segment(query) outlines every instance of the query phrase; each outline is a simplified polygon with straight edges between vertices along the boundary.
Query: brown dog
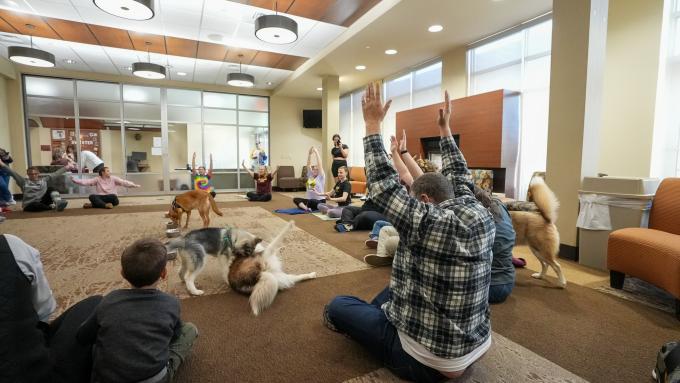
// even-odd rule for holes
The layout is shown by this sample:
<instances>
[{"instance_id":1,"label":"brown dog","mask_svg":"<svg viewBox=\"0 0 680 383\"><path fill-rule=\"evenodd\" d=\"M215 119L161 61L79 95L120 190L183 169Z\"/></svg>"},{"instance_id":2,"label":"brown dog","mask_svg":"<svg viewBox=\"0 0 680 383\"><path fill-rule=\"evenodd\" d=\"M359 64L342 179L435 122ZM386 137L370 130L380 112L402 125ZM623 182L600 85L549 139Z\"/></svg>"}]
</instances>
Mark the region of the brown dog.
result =
<instances>
[{"instance_id":1,"label":"brown dog","mask_svg":"<svg viewBox=\"0 0 680 383\"><path fill-rule=\"evenodd\" d=\"M529 209L534 211L512 211L514 207L508 206L516 236L516 245L527 244L532 252L540 261L542 268L540 273L535 273L531 276L538 279L543 278L549 266L553 268L558 277L560 287L566 287L567 282L560 265L557 261L560 243L559 233L554 223L557 218L557 211L559 207L559 203L555 195L540 177L534 177L529 187L529 200L535 203L535 208Z\"/></svg>"},{"instance_id":2,"label":"brown dog","mask_svg":"<svg viewBox=\"0 0 680 383\"><path fill-rule=\"evenodd\" d=\"M223 214L218 208L212 196L206 192L198 190L192 190L176 196L172 203L169 211L166 215L166 217L171 219L174 223L181 226L182 213L186 213L186 222L183 228L187 228L192 209L197 209L203 221L204 227L208 227L210 223L210 212L211 208L217 215L222 216Z\"/></svg>"}]
</instances>

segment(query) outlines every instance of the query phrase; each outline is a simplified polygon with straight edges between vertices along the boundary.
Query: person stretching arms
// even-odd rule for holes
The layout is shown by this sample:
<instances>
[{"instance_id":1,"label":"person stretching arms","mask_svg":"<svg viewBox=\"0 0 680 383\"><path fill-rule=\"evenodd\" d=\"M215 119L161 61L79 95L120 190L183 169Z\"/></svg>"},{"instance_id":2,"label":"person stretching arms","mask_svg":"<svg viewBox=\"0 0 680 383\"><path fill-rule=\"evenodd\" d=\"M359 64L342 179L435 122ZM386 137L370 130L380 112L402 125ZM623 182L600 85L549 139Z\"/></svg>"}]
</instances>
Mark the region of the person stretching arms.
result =
<instances>
[{"instance_id":1,"label":"person stretching arms","mask_svg":"<svg viewBox=\"0 0 680 383\"><path fill-rule=\"evenodd\" d=\"M110 169L105 166L99 170L99 176L87 179L78 179L72 176L71 175L71 180L76 184L84 186L92 186L96 185L96 193L89 195L90 202L83 205L83 208L100 208L111 209L119 204L119 200L117 196L117 187L122 186L130 188L138 188L142 186L129 181L110 175Z\"/></svg>"}]
</instances>

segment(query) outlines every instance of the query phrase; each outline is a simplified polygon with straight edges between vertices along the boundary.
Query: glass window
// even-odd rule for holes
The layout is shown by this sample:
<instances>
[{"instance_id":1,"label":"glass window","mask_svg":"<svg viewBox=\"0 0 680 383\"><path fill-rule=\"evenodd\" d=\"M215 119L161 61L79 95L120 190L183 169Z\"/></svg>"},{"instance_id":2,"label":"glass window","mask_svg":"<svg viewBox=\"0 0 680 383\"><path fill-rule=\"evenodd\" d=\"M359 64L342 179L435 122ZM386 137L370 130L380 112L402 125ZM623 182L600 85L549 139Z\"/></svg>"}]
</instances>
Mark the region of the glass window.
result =
<instances>
[{"instance_id":1,"label":"glass window","mask_svg":"<svg viewBox=\"0 0 680 383\"><path fill-rule=\"evenodd\" d=\"M132 120L153 121L160 121L161 115L160 105L142 104L128 103L124 103L124 118Z\"/></svg>"},{"instance_id":2,"label":"glass window","mask_svg":"<svg viewBox=\"0 0 680 383\"><path fill-rule=\"evenodd\" d=\"M27 97L27 108L30 113L45 116L62 116L73 117L75 116L74 109L74 104L72 99L68 100L57 99L37 97Z\"/></svg>"},{"instance_id":3,"label":"glass window","mask_svg":"<svg viewBox=\"0 0 680 383\"><path fill-rule=\"evenodd\" d=\"M204 145L207 162L209 154L212 154L214 170L216 171L235 170L239 167L237 155L237 130L235 126L204 125Z\"/></svg>"},{"instance_id":4,"label":"glass window","mask_svg":"<svg viewBox=\"0 0 680 383\"><path fill-rule=\"evenodd\" d=\"M102 82L82 81L78 80L77 83L77 91L78 99L101 100L113 101L120 102L120 84L115 84Z\"/></svg>"},{"instance_id":5,"label":"glass window","mask_svg":"<svg viewBox=\"0 0 680 383\"><path fill-rule=\"evenodd\" d=\"M260 165L269 165L268 148L268 128L245 127L241 126L239 129L239 165L245 161L246 166L255 172Z\"/></svg>"},{"instance_id":6,"label":"glass window","mask_svg":"<svg viewBox=\"0 0 680 383\"><path fill-rule=\"evenodd\" d=\"M78 101L79 111L80 118L98 118L120 120L120 102L92 101L85 101L82 100Z\"/></svg>"},{"instance_id":7,"label":"glass window","mask_svg":"<svg viewBox=\"0 0 680 383\"><path fill-rule=\"evenodd\" d=\"M228 124L236 124L236 110L214 109L204 108L203 111L204 121L205 123Z\"/></svg>"},{"instance_id":8,"label":"glass window","mask_svg":"<svg viewBox=\"0 0 680 383\"><path fill-rule=\"evenodd\" d=\"M268 98L264 97L250 96L238 95L238 108L240 109L256 111L268 112L269 105L268 104Z\"/></svg>"},{"instance_id":9,"label":"glass window","mask_svg":"<svg viewBox=\"0 0 680 383\"><path fill-rule=\"evenodd\" d=\"M36 96L55 97L73 99L73 80L56 79L43 77L30 77L26 76L25 81L26 95Z\"/></svg>"},{"instance_id":10,"label":"glass window","mask_svg":"<svg viewBox=\"0 0 680 383\"><path fill-rule=\"evenodd\" d=\"M170 108L168 108L168 122L194 122L201 123L201 108L178 106L173 106Z\"/></svg>"},{"instance_id":11,"label":"glass window","mask_svg":"<svg viewBox=\"0 0 680 383\"><path fill-rule=\"evenodd\" d=\"M232 94L221 93L203 92L203 107L220 108L227 108L236 109L236 95Z\"/></svg>"},{"instance_id":12,"label":"glass window","mask_svg":"<svg viewBox=\"0 0 680 383\"><path fill-rule=\"evenodd\" d=\"M473 50L473 60L472 71L477 72L482 71L502 65L507 64L521 60L523 50L524 32L519 32L481 46Z\"/></svg>"},{"instance_id":13,"label":"glass window","mask_svg":"<svg viewBox=\"0 0 680 383\"><path fill-rule=\"evenodd\" d=\"M413 85L413 103L412 108L429 105L442 101L441 81L442 77L442 65L441 61L434 64L418 70L414 72Z\"/></svg>"},{"instance_id":14,"label":"glass window","mask_svg":"<svg viewBox=\"0 0 680 383\"><path fill-rule=\"evenodd\" d=\"M160 88L154 87L150 87L130 85L123 85L123 95L124 101L131 102L151 103L156 104L160 104Z\"/></svg>"},{"instance_id":15,"label":"glass window","mask_svg":"<svg viewBox=\"0 0 680 383\"><path fill-rule=\"evenodd\" d=\"M239 111L239 125L264 126L269 126L269 117L268 113L253 112L249 112Z\"/></svg>"},{"instance_id":16,"label":"glass window","mask_svg":"<svg viewBox=\"0 0 680 383\"><path fill-rule=\"evenodd\" d=\"M201 92L199 91L179 89L167 89L167 103L170 105L177 105L194 106L201 107Z\"/></svg>"}]
</instances>

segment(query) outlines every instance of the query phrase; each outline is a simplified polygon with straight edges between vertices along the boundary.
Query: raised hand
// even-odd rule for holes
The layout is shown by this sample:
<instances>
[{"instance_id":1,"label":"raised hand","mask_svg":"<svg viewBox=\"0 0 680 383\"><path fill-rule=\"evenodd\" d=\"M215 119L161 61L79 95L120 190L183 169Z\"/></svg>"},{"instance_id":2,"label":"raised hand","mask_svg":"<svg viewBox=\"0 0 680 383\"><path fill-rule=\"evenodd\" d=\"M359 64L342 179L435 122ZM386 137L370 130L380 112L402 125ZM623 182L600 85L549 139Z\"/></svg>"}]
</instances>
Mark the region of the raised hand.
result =
<instances>
[{"instance_id":1,"label":"raised hand","mask_svg":"<svg viewBox=\"0 0 680 383\"><path fill-rule=\"evenodd\" d=\"M393 152L397 152L398 150L398 144L397 140L395 136L391 136L390 139L390 151Z\"/></svg>"},{"instance_id":2,"label":"raised hand","mask_svg":"<svg viewBox=\"0 0 680 383\"><path fill-rule=\"evenodd\" d=\"M406 131L404 130L403 129L402 138L399 142L399 151L402 152L407 150L406 139Z\"/></svg>"},{"instance_id":3,"label":"raised hand","mask_svg":"<svg viewBox=\"0 0 680 383\"><path fill-rule=\"evenodd\" d=\"M451 103L448 92L449 91L445 91L445 104L443 109L439 108L438 126L442 129L449 129L449 123L451 112Z\"/></svg>"},{"instance_id":4,"label":"raised hand","mask_svg":"<svg viewBox=\"0 0 680 383\"><path fill-rule=\"evenodd\" d=\"M380 125L384 118L391 104L391 100L388 100L383 106L381 99L381 95L380 84L376 83L372 83L367 86L364 96L362 98L362 105L363 115L366 127L366 135L376 134L380 133Z\"/></svg>"}]
</instances>

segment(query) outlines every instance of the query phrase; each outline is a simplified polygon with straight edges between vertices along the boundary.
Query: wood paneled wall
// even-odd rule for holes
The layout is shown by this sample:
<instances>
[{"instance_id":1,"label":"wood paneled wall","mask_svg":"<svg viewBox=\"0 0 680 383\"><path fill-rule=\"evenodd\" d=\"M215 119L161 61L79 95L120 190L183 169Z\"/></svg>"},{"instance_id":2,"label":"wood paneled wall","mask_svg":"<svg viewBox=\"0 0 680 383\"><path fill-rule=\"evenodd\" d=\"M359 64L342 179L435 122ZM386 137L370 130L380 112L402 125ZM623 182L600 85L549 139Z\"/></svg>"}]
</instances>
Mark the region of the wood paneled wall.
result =
<instances>
[{"instance_id":1,"label":"wood paneled wall","mask_svg":"<svg viewBox=\"0 0 680 383\"><path fill-rule=\"evenodd\" d=\"M452 133L460 135L460 148L464 155L469 167L492 169L501 168L505 169L505 193L509 196L514 196L514 181L517 168L517 157L519 145L519 93L502 90L495 91L454 100L450 124ZM408 151L414 154L425 154L420 138L439 137L439 130L437 124L438 110L443 107L443 103L431 105L397 113L396 118L397 137L401 139L403 130L406 130Z\"/></svg>"}]
</instances>

